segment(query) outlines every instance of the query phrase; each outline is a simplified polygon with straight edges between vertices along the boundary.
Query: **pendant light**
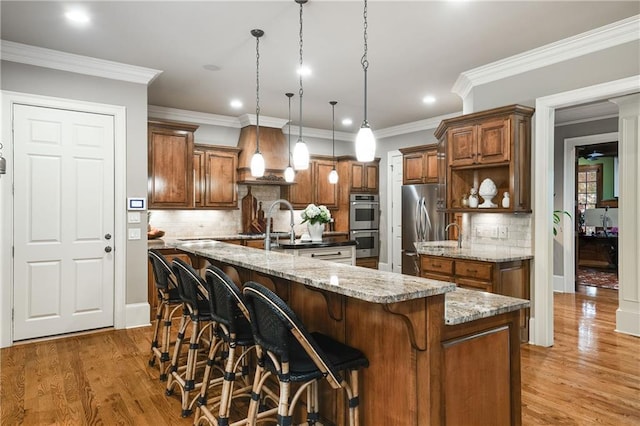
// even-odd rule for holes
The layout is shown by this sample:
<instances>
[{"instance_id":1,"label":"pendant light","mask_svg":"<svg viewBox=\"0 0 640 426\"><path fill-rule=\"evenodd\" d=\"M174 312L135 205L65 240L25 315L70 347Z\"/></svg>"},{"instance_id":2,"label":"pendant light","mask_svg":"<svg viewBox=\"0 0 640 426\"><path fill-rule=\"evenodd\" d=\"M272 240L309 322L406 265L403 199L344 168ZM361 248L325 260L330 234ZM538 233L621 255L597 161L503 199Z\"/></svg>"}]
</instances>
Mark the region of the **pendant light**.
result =
<instances>
[{"instance_id":1,"label":"pendant light","mask_svg":"<svg viewBox=\"0 0 640 426\"><path fill-rule=\"evenodd\" d=\"M250 166L251 170L251 175L254 177L260 177L264 176L265 168L265 163L264 158L260 152L259 143L260 142L259 123L260 108L259 103L259 44L260 37L264 36L264 31L257 29L251 30L251 35L256 38L256 150L252 157Z\"/></svg>"},{"instance_id":2,"label":"pendant light","mask_svg":"<svg viewBox=\"0 0 640 426\"><path fill-rule=\"evenodd\" d=\"M284 172L284 177L286 182L290 183L294 181L295 175L294 169L291 165L291 98L295 95L292 93L288 93L284 94L288 97L288 155L289 160L288 165Z\"/></svg>"},{"instance_id":3,"label":"pendant light","mask_svg":"<svg viewBox=\"0 0 640 426\"><path fill-rule=\"evenodd\" d=\"M329 102L332 107L332 150L333 164L333 168L328 177L329 183L333 184L337 184L339 179L338 174L335 168L335 106L337 103L337 101L331 101Z\"/></svg>"},{"instance_id":4,"label":"pendant light","mask_svg":"<svg viewBox=\"0 0 640 426\"><path fill-rule=\"evenodd\" d=\"M309 152L307 146L302 137L302 110L303 88L302 78L303 60L303 5L309 0L296 0L294 1L300 5L299 17L300 21L299 38L299 47L300 45L299 54L300 58L299 79L299 96L300 100L299 111L299 138L294 148L293 159L295 170L306 170L309 166Z\"/></svg>"},{"instance_id":5,"label":"pendant light","mask_svg":"<svg viewBox=\"0 0 640 426\"><path fill-rule=\"evenodd\" d=\"M373 161L375 156L376 144L374 136L367 119L367 72L369 64L367 57L368 49L367 31L368 27L367 16L367 0L364 0L364 53L361 59L361 62L364 73L364 119L360 129L356 137L355 148L358 161L367 162Z\"/></svg>"}]
</instances>

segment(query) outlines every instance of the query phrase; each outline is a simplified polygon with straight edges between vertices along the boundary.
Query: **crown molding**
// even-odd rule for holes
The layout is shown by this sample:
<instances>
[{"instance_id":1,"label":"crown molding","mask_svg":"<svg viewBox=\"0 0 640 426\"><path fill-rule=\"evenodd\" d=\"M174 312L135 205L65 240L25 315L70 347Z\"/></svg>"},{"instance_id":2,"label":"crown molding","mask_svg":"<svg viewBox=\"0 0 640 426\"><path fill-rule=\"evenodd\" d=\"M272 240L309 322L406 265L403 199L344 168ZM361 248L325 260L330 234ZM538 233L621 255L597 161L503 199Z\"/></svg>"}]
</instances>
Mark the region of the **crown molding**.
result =
<instances>
[{"instance_id":1,"label":"crown molding","mask_svg":"<svg viewBox=\"0 0 640 426\"><path fill-rule=\"evenodd\" d=\"M151 83L162 71L148 68L131 65L53 50L9 41L1 39L2 60L81 74L147 85Z\"/></svg>"},{"instance_id":2,"label":"crown molding","mask_svg":"<svg viewBox=\"0 0 640 426\"><path fill-rule=\"evenodd\" d=\"M274 117L264 116L260 115L260 127L283 128L288 122L288 120L278 118ZM257 119L255 114L245 114L239 117L238 117L241 127L244 127L250 125L257 125Z\"/></svg>"},{"instance_id":3,"label":"crown molding","mask_svg":"<svg viewBox=\"0 0 640 426\"><path fill-rule=\"evenodd\" d=\"M375 131L374 131L375 138L384 138L422 131L433 129L438 127L442 120L462 115L462 111L452 113L417 121L390 127Z\"/></svg>"},{"instance_id":4,"label":"crown molding","mask_svg":"<svg viewBox=\"0 0 640 426\"><path fill-rule=\"evenodd\" d=\"M177 121L187 123L202 125L202 124L220 126L224 127L241 128L239 118L200 112L152 105L148 105L148 117L153 118L171 121Z\"/></svg>"},{"instance_id":5,"label":"crown molding","mask_svg":"<svg viewBox=\"0 0 640 426\"><path fill-rule=\"evenodd\" d=\"M636 40L640 39L640 14L620 21L598 28L513 56L479 67L461 73L452 88L452 92L465 99L474 87L557 63Z\"/></svg>"}]
</instances>

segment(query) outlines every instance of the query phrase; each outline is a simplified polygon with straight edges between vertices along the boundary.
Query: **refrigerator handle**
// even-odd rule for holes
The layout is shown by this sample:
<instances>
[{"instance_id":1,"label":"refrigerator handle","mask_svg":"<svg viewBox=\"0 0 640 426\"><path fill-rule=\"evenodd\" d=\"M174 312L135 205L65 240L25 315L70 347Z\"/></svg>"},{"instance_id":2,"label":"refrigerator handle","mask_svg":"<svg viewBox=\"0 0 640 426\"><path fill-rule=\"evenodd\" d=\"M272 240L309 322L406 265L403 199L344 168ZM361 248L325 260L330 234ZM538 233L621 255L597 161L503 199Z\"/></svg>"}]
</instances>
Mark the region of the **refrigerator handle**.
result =
<instances>
[{"instance_id":1,"label":"refrigerator handle","mask_svg":"<svg viewBox=\"0 0 640 426\"><path fill-rule=\"evenodd\" d=\"M427 207L426 206L426 202L427 201L423 202L422 211L424 216L425 222L425 239L426 241L430 230L432 230L432 225Z\"/></svg>"},{"instance_id":2,"label":"refrigerator handle","mask_svg":"<svg viewBox=\"0 0 640 426\"><path fill-rule=\"evenodd\" d=\"M419 242L421 238L421 233L420 212L420 201L419 199L416 203L415 208L415 213L414 218L415 224L414 222L415 232L416 238L417 238Z\"/></svg>"}]
</instances>

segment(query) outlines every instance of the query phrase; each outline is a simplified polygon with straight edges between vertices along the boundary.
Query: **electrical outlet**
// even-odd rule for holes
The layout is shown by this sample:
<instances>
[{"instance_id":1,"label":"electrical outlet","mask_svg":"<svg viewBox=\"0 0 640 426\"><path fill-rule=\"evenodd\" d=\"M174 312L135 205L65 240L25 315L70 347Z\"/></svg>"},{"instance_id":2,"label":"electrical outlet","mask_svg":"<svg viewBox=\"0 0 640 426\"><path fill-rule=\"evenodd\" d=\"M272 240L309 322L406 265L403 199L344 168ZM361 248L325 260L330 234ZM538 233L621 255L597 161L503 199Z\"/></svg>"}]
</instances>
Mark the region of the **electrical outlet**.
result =
<instances>
[{"instance_id":1,"label":"electrical outlet","mask_svg":"<svg viewBox=\"0 0 640 426\"><path fill-rule=\"evenodd\" d=\"M498 234L500 239L504 239L508 238L508 227L506 226L499 226L498 229Z\"/></svg>"},{"instance_id":2,"label":"electrical outlet","mask_svg":"<svg viewBox=\"0 0 640 426\"><path fill-rule=\"evenodd\" d=\"M495 226L480 226L476 228L476 233L477 237L482 238L498 238L498 228Z\"/></svg>"}]
</instances>

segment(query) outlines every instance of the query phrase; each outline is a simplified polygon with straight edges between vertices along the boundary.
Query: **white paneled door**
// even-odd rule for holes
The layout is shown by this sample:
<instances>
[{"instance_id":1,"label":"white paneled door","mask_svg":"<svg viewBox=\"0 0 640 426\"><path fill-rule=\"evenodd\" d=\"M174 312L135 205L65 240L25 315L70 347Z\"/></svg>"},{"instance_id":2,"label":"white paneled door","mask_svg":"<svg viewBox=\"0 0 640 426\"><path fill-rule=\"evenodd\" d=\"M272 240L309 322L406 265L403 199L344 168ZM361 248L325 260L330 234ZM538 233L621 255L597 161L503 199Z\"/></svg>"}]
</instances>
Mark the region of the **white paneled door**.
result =
<instances>
[{"instance_id":1,"label":"white paneled door","mask_svg":"<svg viewBox=\"0 0 640 426\"><path fill-rule=\"evenodd\" d=\"M114 215L114 116L23 105L14 105L14 208L14 340L19 340L112 326L114 321L114 266L113 245Z\"/></svg>"}]
</instances>

